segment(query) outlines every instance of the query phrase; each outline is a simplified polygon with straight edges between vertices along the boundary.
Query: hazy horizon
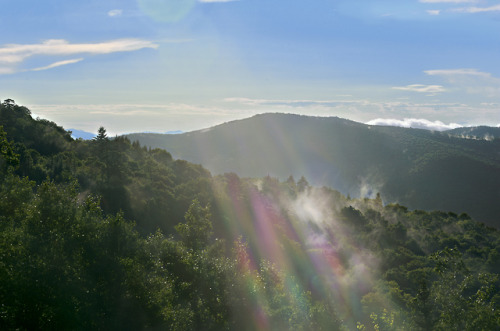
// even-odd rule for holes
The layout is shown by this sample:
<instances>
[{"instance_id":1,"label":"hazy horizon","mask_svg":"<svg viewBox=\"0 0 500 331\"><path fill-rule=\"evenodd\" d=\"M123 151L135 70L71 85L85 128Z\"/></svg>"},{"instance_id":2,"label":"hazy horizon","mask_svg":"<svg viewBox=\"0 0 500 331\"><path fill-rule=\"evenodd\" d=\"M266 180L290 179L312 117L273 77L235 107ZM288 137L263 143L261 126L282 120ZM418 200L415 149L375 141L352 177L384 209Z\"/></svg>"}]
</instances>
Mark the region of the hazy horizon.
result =
<instances>
[{"instance_id":1,"label":"hazy horizon","mask_svg":"<svg viewBox=\"0 0 500 331\"><path fill-rule=\"evenodd\" d=\"M355 121L353 121L361 124L377 126L389 126L407 128L419 129L433 131L443 131L452 130L458 128L478 127L483 125L471 126L461 126L453 123L447 124L440 121L430 121L423 119L409 118L405 118L401 120L395 119L378 119L366 122L366 123ZM266 113L259 113L240 119L234 119L212 125L212 126L196 128L186 131L180 130L158 131L151 131L147 130L143 131L136 131L116 133L107 131L110 136L119 135L124 135L140 133L165 134L180 134L206 130L217 126L226 124L231 122L249 119L255 116L272 114L297 115L326 118L335 117L342 119L349 120L349 119L332 115L333 116L319 116L291 113L283 113L270 112ZM92 133L95 137L97 134L97 129L89 131L80 130L79 128L64 128L69 131L77 130L80 133ZM500 127L500 125L495 126L487 126L492 128ZM36 114L33 114L36 118Z\"/></svg>"},{"instance_id":2,"label":"hazy horizon","mask_svg":"<svg viewBox=\"0 0 500 331\"><path fill-rule=\"evenodd\" d=\"M442 127L485 125L497 127L500 123L500 69L498 65L500 36L490 32L498 30L500 10L498 2L490 0L439 0L371 1L323 0L307 3L285 1L167 0L86 1L77 3L58 0L47 2L24 0L5 3L0 14L0 49L0 99L10 98L27 107L36 115L67 127L93 132L102 125L115 134L146 131L191 131L262 113L277 112L319 116L336 116L364 123L406 124L411 119Z\"/></svg>"}]
</instances>

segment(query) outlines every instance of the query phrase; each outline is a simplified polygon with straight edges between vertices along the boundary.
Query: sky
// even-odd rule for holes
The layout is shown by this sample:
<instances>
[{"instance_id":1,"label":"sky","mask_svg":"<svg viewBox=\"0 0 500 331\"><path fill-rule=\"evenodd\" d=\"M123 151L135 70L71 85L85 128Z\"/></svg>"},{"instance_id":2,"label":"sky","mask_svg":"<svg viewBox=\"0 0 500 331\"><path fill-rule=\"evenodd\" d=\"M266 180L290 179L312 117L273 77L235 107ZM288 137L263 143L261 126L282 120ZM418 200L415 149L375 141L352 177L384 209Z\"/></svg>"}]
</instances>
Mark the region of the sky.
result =
<instances>
[{"instance_id":1,"label":"sky","mask_svg":"<svg viewBox=\"0 0 500 331\"><path fill-rule=\"evenodd\" d=\"M483 125L500 126L500 0L318 0L310 1L288 0L47 0L0 0L0 100L11 98L30 109L34 115L51 120L64 127L96 132L103 125L109 133L191 131L267 112L294 113L315 116L336 116L364 123L428 128L439 130L461 126Z\"/></svg>"}]
</instances>

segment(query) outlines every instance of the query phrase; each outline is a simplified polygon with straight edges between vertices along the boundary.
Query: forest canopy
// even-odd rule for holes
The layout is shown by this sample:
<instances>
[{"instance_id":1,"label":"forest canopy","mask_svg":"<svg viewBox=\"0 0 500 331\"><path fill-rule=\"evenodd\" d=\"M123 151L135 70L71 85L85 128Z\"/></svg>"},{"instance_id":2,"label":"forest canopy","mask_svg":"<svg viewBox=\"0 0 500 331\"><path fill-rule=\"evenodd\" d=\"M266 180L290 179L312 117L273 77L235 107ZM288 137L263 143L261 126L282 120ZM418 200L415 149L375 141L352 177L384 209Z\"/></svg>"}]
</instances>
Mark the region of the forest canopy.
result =
<instances>
[{"instance_id":1,"label":"forest canopy","mask_svg":"<svg viewBox=\"0 0 500 331\"><path fill-rule=\"evenodd\" d=\"M269 176L262 178L242 178L234 173L214 176L202 166L174 159L167 150L146 148L123 137L108 138L104 127L92 141L73 140L70 132L50 121L32 118L30 110L9 99L0 104L0 328L4 330L73 329L137 330L146 329L199 330L492 330L500 328L499 302L500 296L500 235L498 231L474 220L469 215L443 211L412 210L397 204L384 204L383 197L352 199L331 188L311 186L304 177L297 180L291 175L285 182Z\"/></svg>"}]
</instances>

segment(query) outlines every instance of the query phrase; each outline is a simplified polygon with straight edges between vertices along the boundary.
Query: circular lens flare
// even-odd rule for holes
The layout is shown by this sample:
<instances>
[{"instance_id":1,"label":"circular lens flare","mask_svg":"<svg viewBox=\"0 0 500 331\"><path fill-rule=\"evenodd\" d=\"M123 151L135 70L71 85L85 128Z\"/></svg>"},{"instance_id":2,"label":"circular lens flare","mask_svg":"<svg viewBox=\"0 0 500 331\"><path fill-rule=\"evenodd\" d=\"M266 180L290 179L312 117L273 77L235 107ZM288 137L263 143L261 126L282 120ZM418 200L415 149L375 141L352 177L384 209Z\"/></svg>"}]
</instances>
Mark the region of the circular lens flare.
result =
<instances>
[{"instance_id":1,"label":"circular lens flare","mask_svg":"<svg viewBox=\"0 0 500 331\"><path fill-rule=\"evenodd\" d=\"M156 21L160 22L171 23L179 21L185 17L191 10L194 6L197 0L137 0L139 8L146 14Z\"/></svg>"}]
</instances>

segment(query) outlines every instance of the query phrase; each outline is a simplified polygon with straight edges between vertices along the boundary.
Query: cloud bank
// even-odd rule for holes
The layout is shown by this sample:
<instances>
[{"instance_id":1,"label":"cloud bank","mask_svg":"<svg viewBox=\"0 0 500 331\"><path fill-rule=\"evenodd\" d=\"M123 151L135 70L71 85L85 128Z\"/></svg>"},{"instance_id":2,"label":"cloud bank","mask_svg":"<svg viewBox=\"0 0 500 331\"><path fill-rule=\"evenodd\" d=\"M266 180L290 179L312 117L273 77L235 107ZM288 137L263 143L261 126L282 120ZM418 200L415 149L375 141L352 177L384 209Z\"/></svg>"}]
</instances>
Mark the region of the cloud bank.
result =
<instances>
[{"instance_id":1,"label":"cloud bank","mask_svg":"<svg viewBox=\"0 0 500 331\"><path fill-rule=\"evenodd\" d=\"M307 99L256 99L240 97L231 97L220 100L213 100L187 103L183 102L145 103L72 104L73 98L66 98L66 104L38 104L26 105L34 113L43 118L47 118L67 128L76 128L92 132L102 125L111 133L116 134L145 131L158 132L181 130L185 132L203 129L226 122L247 118L257 114L273 112L304 115L348 118L357 122L378 125L402 126L432 130L445 130L457 127L482 125L495 126L499 124L498 117L500 106L499 102L489 102L478 105L438 102L417 103L405 100L387 102L362 99L315 100ZM405 118L405 120L389 120L398 119Z\"/></svg>"},{"instance_id":2,"label":"cloud bank","mask_svg":"<svg viewBox=\"0 0 500 331\"><path fill-rule=\"evenodd\" d=\"M408 128L413 128L430 130L435 131L443 131L458 128L463 126L455 123L446 124L440 121L430 121L425 119L407 118L402 120L394 119L387 119L379 118L370 121L366 123L367 125L388 126L392 126Z\"/></svg>"}]
</instances>

